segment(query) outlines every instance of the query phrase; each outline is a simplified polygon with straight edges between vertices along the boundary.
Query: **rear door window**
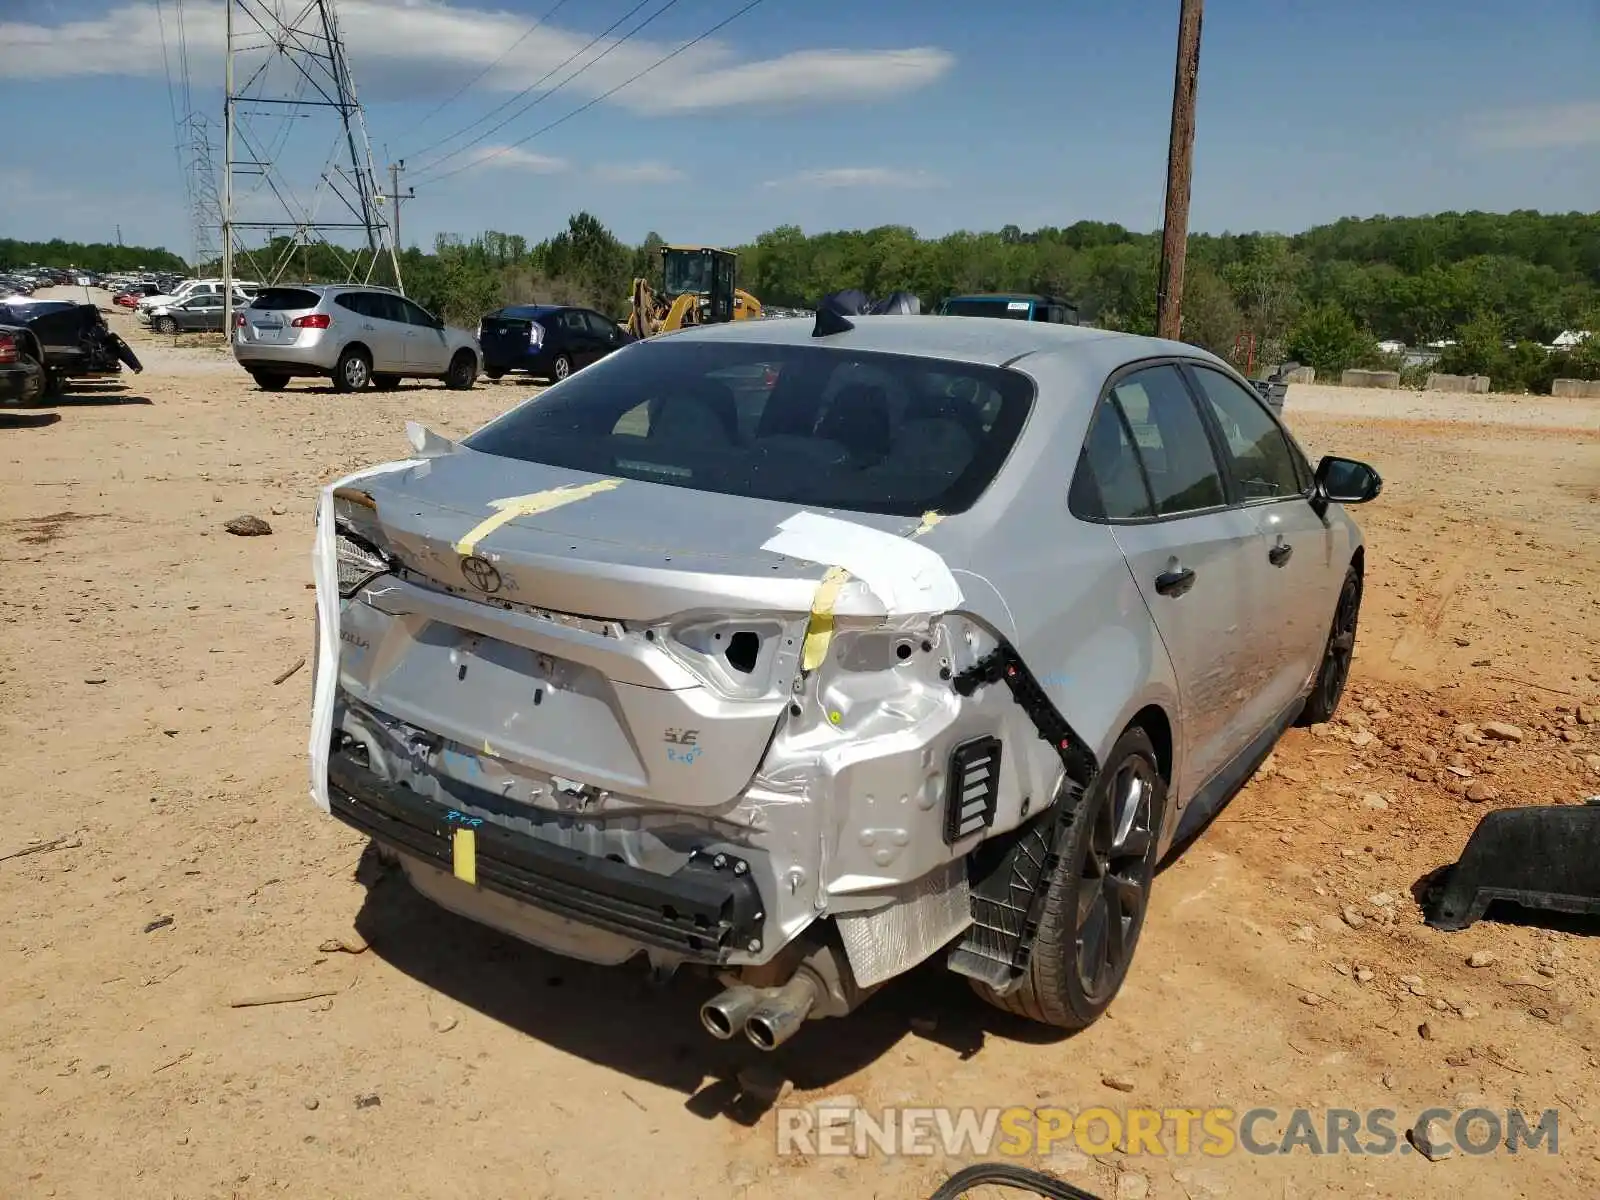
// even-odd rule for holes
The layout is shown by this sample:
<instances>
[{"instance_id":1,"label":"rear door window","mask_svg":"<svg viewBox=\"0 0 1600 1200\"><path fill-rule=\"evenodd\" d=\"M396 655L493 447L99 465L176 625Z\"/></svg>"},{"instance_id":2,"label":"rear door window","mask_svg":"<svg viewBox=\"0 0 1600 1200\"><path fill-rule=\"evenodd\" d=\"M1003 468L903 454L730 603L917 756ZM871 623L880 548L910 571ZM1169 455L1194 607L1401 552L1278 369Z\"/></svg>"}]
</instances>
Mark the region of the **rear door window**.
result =
<instances>
[{"instance_id":1,"label":"rear door window","mask_svg":"<svg viewBox=\"0 0 1600 1200\"><path fill-rule=\"evenodd\" d=\"M1208 433L1188 389L1175 365L1166 364L1142 369L1122 377L1110 391L1126 421L1159 515L1168 516L1225 506L1226 491Z\"/></svg>"},{"instance_id":2,"label":"rear door window","mask_svg":"<svg viewBox=\"0 0 1600 1200\"><path fill-rule=\"evenodd\" d=\"M1028 377L1006 369L925 358L802 346L661 340L643 342L601 359L553 390L521 405L470 437L465 443L478 451L619 477L814 506L903 515L961 512L973 504L999 472L1032 406L1034 387Z\"/></svg>"}]
</instances>

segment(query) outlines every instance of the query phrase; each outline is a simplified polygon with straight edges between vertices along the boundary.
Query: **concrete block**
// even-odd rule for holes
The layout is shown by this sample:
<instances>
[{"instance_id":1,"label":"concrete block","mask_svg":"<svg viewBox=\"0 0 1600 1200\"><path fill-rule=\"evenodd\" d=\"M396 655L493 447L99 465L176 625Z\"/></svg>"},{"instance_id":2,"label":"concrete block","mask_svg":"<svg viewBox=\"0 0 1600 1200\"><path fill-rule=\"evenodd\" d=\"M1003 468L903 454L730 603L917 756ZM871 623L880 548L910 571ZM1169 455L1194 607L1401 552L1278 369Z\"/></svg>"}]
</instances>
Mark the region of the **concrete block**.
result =
<instances>
[{"instance_id":1,"label":"concrete block","mask_svg":"<svg viewBox=\"0 0 1600 1200\"><path fill-rule=\"evenodd\" d=\"M1552 384L1552 398L1600 398L1600 381L1590 381L1571 379L1555 379Z\"/></svg>"},{"instance_id":2,"label":"concrete block","mask_svg":"<svg viewBox=\"0 0 1600 1200\"><path fill-rule=\"evenodd\" d=\"M1426 390L1452 392L1470 394L1487 394L1491 389L1490 377L1479 375L1457 375L1438 373L1433 373L1428 376L1425 386Z\"/></svg>"},{"instance_id":3,"label":"concrete block","mask_svg":"<svg viewBox=\"0 0 1600 1200\"><path fill-rule=\"evenodd\" d=\"M1343 372L1340 378L1341 385L1351 387L1362 387L1394 390L1400 387L1400 376L1399 372L1351 369Z\"/></svg>"},{"instance_id":4,"label":"concrete block","mask_svg":"<svg viewBox=\"0 0 1600 1200\"><path fill-rule=\"evenodd\" d=\"M1291 384L1311 384L1315 382L1316 375L1315 368L1308 366L1300 366L1284 373L1284 382Z\"/></svg>"}]
</instances>

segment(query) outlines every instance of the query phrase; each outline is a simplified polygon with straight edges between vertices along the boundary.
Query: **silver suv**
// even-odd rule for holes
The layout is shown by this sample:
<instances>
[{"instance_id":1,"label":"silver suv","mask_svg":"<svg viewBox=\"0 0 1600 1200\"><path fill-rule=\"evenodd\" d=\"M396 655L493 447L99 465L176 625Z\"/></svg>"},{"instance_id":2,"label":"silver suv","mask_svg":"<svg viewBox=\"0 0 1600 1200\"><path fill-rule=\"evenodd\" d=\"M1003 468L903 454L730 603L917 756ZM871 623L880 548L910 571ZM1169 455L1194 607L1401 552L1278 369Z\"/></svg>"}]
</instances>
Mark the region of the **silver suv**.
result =
<instances>
[{"instance_id":1,"label":"silver suv","mask_svg":"<svg viewBox=\"0 0 1600 1200\"><path fill-rule=\"evenodd\" d=\"M265 287L248 307L236 313L232 342L234 356L263 390L280 391L293 376L331 377L335 392L362 391L370 383L382 390L396 388L403 378L438 378L454 389L471 389L479 372L482 354L474 334L447 325L412 301L390 289L370 286L299 285Z\"/></svg>"}]
</instances>

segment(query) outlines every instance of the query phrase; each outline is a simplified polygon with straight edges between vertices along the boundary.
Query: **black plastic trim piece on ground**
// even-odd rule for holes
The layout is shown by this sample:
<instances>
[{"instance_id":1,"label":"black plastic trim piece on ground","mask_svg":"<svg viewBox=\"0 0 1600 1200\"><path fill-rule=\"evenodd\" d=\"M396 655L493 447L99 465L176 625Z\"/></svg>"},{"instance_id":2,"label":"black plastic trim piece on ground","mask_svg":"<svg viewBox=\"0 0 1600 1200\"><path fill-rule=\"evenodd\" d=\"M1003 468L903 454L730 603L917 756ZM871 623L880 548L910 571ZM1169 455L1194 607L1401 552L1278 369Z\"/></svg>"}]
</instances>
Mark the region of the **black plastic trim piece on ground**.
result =
<instances>
[{"instance_id":1,"label":"black plastic trim piece on ground","mask_svg":"<svg viewBox=\"0 0 1600 1200\"><path fill-rule=\"evenodd\" d=\"M1062 829L1076 817L1080 800L1099 772L1094 752L1062 717L1041 686L1010 645L1004 644L952 678L954 690L968 697L984 686L1003 681L1044 740L1052 744L1065 768L1065 784L1052 809L1014 834L975 851L970 885L973 921L946 962L950 970L980 981L1002 995L1016 988L1028 968L1050 879L1058 864Z\"/></svg>"},{"instance_id":2,"label":"black plastic trim piece on ground","mask_svg":"<svg viewBox=\"0 0 1600 1200\"><path fill-rule=\"evenodd\" d=\"M332 816L395 850L450 872L453 868L453 837L458 828L474 829L478 886L553 913L651 945L681 952L696 961L719 965L760 936L764 905L750 872L731 856L696 855L671 876L658 875L627 864L562 847L493 822L494 810L458 803L454 808L407 788L385 782L348 753L334 752L328 773Z\"/></svg>"},{"instance_id":3,"label":"black plastic trim piece on ground","mask_svg":"<svg viewBox=\"0 0 1600 1200\"><path fill-rule=\"evenodd\" d=\"M1462 931L1483 917L1493 901L1509 902L1525 908L1581 915L1600 915L1600 803L1592 801L1588 805L1522 807L1488 812L1471 835L1458 862L1437 874L1424 889L1423 907L1428 925L1444 931Z\"/></svg>"}]
</instances>

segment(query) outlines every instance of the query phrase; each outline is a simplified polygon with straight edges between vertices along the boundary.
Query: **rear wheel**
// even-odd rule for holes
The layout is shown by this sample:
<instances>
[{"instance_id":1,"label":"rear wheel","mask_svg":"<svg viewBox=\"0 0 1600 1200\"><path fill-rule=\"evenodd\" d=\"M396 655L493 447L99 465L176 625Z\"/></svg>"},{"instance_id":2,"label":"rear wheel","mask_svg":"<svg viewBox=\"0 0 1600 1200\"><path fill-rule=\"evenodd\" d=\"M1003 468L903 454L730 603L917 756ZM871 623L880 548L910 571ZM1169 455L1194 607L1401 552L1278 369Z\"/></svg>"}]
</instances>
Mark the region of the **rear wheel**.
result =
<instances>
[{"instance_id":1,"label":"rear wheel","mask_svg":"<svg viewBox=\"0 0 1600 1200\"><path fill-rule=\"evenodd\" d=\"M389 374L373 375L372 384L379 391L391 391L400 388L402 380L401 376Z\"/></svg>"},{"instance_id":2,"label":"rear wheel","mask_svg":"<svg viewBox=\"0 0 1600 1200\"><path fill-rule=\"evenodd\" d=\"M290 377L286 374L262 371L251 371L252 377L259 388L266 391L281 391L287 386Z\"/></svg>"},{"instance_id":3,"label":"rear wheel","mask_svg":"<svg viewBox=\"0 0 1600 1200\"><path fill-rule=\"evenodd\" d=\"M477 358L469 351L463 350L457 352L451 361L445 380L447 387L456 390L467 390L473 388L478 372Z\"/></svg>"},{"instance_id":4,"label":"rear wheel","mask_svg":"<svg viewBox=\"0 0 1600 1200\"><path fill-rule=\"evenodd\" d=\"M1362 575L1352 565L1347 571L1332 624L1322 663L1311 692L1298 720L1302 726L1327 722L1336 712L1346 686L1352 661L1363 587Z\"/></svg>"},{"instance_id":5,"label":"rear wheel","mask_svg":"<svg viewBox=\"0 0 1600 1200\"><path fill-rule=\"evenodd\" d=\"M489 380L496 382L503 378L506 373L505 370L498 368L486 368L484 373Z\"/></svg>"},{"instance_id":6,"label":"rear wheel","mask_svg":"<svg viewBox=\"0 0 1600 1200\"><path fill-rule=\"evenodd\" d=\"M552 377L555 382L559 382L569 377L573 368L570 358L564 353L558 355L553 365Z\"/></svg>"},{"instance_id":7,"label":"rear wheel","mask_svg":"<svg viewBox=\"0 0 1600 1200\"><path fill-rule=\"evenodd\" d=\"M1027 974L1015 990L1002 996L981 983L973 985L978 994L995 1006L1040 1023L1073 1030L1087 1027L1103 1013L1120 989L1132 959L1144 921L1157 859L1158 836L1166 801L1166 788L1149 735L1136 725L1122 733L1075 816L1059 832L1059 862L1051 877Z\"/></svg>"},{"instance_id":8,"label":"rear wheel","mask_svg":"<svg viewBox=\"0 0 1600 1200\"><path fill-rule=\"evenodd\" d=\"M337 361L333 375L333 387L336 392L358 392L366 388L371 379L371 363L365 352L357 347L348 347L342 353Z\"/></svg>"},{"instance_id":9,"label":"rear wheel","mask_svg":"<svg viewBox=\"0 0 1600 1200\"><path fill-rule=\"evenodd\" d=\"M40 369L27 372L20 401L24 405L34 405L40 403L46 397L49 375ZM30 356L22 355L22 364L37 367L40 365Z\"/></svg>"}]
</instances>

